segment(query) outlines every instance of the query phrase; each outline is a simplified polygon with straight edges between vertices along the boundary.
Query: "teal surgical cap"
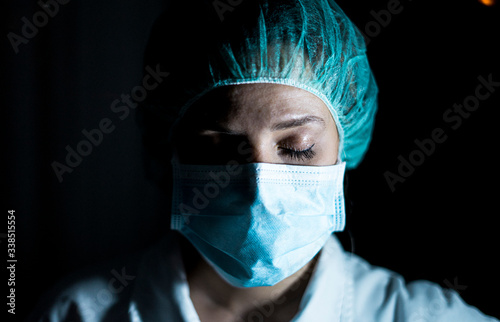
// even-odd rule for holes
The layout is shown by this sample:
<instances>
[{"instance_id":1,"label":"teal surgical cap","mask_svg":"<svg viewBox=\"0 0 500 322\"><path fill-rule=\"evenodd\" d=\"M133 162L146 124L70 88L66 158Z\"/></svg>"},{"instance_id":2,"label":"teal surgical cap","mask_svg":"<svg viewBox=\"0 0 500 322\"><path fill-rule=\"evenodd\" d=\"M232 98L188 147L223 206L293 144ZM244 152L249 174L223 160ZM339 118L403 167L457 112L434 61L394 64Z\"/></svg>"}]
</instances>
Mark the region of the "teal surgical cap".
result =
<instances>
[{"instance_id":1,"label":"teal surgical cap","mask_svg":"<svg viewBox=\"0 0 500 322\"><path fill-rule=\"evenodd\" d=\"M156 68L169 73L159 90L149 93L146 101L149 108L154 110L154 117L161 128L167 127L166 121L176 123L193 103L215 88L230 85L258 83L267 83L289 85L308 91L321 99L329 109L336 123L340 139L340 156L347 164L347 168L355 168L363 158L371 139L377 105L377 87L366 56L366 48L362 35L335 2L324 0L234 0L230 1L182 1L170 7L154 26L144 60L152 69Z\"/></svg>"}]
</instances>

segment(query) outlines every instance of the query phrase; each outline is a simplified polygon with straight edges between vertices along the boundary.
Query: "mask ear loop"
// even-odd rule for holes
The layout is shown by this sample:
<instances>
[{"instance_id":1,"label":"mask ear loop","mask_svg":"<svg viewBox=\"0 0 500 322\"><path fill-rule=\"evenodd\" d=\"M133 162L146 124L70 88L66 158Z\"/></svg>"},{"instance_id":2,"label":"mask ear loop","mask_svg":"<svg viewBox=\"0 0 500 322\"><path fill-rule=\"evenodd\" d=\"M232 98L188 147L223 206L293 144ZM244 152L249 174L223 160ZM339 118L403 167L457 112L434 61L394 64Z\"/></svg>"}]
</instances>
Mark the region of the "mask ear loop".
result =
<instances>
[{"instance_id":1,"label":"mask ear loop","mask_svg":"<svg viewBox=\"0 0 500 322\"><path fill-rule=\"evenodd\" d=\"M334 165L338 165L342 163L343 162L341 157L340 153L338 153L337 158L337 159Z\"/></svg>"},{"instance_id":2,"label":"mask ear loop","mask_svg":"<svg viewBox=\"0 0 500 322\"><path fill-rule=\"evenodd\" d=\"M337 158L335 165L341 164L345 158L346 155L345 152L343 148L343 143L341 139L340 141L340 135L339 137L339 145L338 149ZM337 128L337 130L340 125L338 124L336 124Z\"/></svg>"}]
</instances>

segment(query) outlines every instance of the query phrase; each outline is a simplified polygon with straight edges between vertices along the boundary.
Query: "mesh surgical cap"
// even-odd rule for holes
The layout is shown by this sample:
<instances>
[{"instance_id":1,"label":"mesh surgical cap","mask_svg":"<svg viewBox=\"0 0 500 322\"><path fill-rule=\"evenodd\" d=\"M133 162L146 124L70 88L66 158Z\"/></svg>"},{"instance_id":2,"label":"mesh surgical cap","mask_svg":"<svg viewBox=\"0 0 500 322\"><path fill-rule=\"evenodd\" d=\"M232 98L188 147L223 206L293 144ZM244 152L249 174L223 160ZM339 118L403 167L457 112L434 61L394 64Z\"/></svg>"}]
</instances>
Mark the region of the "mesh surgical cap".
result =
<instances>
[{"instance_id":1,"label":"mesh surgical cap","mask_svg":"<svg viewBox=\"0 0 500 322\"><path fill-rule=\"evenodd\" d=\"M158 90L148 94L146 106L152 111L153 118L160 129L173 128L167 124L177 122L191 105L213 89L229 85L257 83L269 83L293 86L307 91L319 97L329 109L336 123L340 139L340 155L350 169L357 166L368 148L372 133L377 102L376 98L378 90L367 59L365 43L360 33L335 2L324 0L234 0L230 1L179 1L167 9L165 14L158 19L152 31L145 57L145 64L169 73ZM157 129L153 135L164 135Z\"/></svg>"}]
</instances>

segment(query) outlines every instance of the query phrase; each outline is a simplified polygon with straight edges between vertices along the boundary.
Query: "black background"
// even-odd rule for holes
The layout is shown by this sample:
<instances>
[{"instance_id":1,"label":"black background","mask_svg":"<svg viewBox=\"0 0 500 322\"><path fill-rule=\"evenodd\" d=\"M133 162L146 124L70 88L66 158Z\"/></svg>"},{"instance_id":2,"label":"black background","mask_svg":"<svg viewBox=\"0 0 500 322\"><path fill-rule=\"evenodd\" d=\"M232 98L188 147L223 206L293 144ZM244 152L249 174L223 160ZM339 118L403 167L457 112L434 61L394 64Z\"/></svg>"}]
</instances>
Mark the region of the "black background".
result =
<instances>
[{"instance_id":1,"label":"black background","mask_svg":"<svg viewBox=\"0 0 500 322\"><path fill-rule=\"evenodd\" d=\"M408 280L427 279L446 287L455 286L464 300L488 314L500 317L498 205L498 115L500 86L455 130L443 118L444 112L474 93L480 75L500 82L499 56L500 4L488 8L477 1L400 1L401 12L393 15L386 26L366 32L365 27L375 19L371 11L385 10L391 1L339 1L339 5L360 29L371 36L368 46L369 59L380 89L378 114L372 143L364 161L357 169L348 173L349 195L352 211L348 218L348 228L355 246L345 246L373 264L383 266L402 274ZM16 54L8 39L4 36L5 65L2 72L4 107L5 148L1 150L6 178L6 196L4 210L16 209L16 320L22 320L44 293L68 272L107 258L143 248L168 231L168 196L145 178L142 160L143 148L133 113L122 121L110 109L111 102L141 83L144 50L152 24L166 6L165 1L118 1L74 0L60 6L59 10ZM63 181L59 182L51 166L53 161L64 163L67 145L74 148L84 137L81 131L95 129L103 118L111 119L115 127L72 172L63 175ZM442 128L448 136L403 183L397 183L393 193L383 175L387 170L397 174L400 156L407 158L417 147L413 141L428 139L435 128ZM34 1L10 1L4 5L6 31L22 35L23 16L30 20L42 8ZM7 240L1 237L2 258L7 258ZM353 244L345 232L341 239L348 244ZM3 222L0 233L7 232L7 219Z\"/></svg>"}]
</instances>

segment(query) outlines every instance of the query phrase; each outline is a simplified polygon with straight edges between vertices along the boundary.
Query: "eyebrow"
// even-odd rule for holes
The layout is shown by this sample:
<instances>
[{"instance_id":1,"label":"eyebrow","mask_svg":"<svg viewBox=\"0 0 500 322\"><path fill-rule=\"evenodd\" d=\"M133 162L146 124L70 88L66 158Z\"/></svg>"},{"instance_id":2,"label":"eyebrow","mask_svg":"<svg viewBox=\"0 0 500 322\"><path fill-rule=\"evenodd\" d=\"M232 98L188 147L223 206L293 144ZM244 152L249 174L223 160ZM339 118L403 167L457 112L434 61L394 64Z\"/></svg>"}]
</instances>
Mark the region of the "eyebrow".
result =
<instances>
[{"instance_id":1,"label":"eyebrow","mask_svg":"<svg viewBox=\"0 0 500 322\"><path fill-rule=\"evenodd\" d=\"M277 123L271 126L271 130L274 131L282 130L301 126L310 123L315 123L313 122L325 124L325 122L322 118L315 116L309 115L303 117L285 121Z\"/></svg>"},{"instance_id":2,"label":"eyebrow","mask_svg":"<svg viewBox=\"0 0 500 322\"><path fill-rule=\"evenodd\" d=\"M324 127L325 123L323 118L311 115L305 116L289 120L273 124L271 127L271 131L276 131L283 130L304 125L310 123L321 123ZM208 135L216 133L218 134L233 135L243 135L242 133L234 132L229 130L224 126L219 123L215 123L209 128L199 130L198 134L203 135Z\"/></svg>"}]
</instances>

